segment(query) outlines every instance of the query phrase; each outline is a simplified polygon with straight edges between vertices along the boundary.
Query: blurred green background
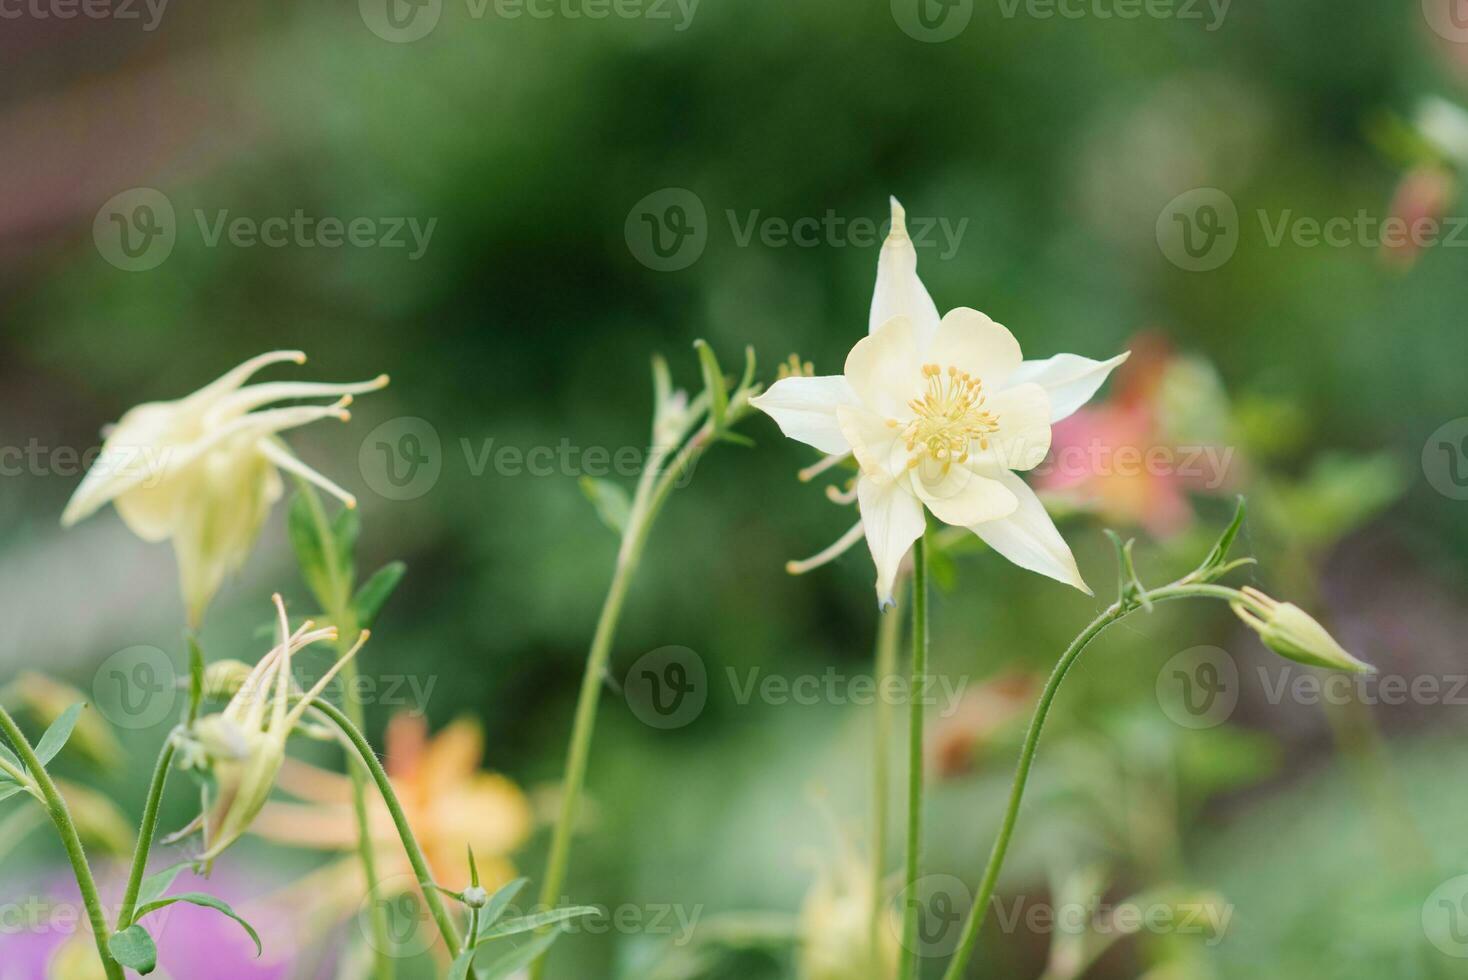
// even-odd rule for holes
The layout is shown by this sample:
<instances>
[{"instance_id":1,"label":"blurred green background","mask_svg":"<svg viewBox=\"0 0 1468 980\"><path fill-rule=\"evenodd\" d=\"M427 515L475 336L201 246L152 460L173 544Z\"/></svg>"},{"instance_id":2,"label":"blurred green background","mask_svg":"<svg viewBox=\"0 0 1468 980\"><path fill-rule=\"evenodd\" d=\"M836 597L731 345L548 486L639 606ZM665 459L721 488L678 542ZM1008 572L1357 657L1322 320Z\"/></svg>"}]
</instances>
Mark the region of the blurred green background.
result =
<instances>
[{"instance_id":1,"label":"blurred green background","mask_svg":"<svg viewBox=\"0 0 1468 980\"><path fill-rule=\"evenodd\" d=\"M971 304L1011 327L1031 357L1065 350L1104 358L1145 334L1201 373L1154 406L1162 428L1187 415L1241 455L1227 485L1194 501L1195 519L1138 542L1142 577L1155 584L1192 567L1242 491L1256 505L1241 544L1262 563L1244 578L1318 611L1353 652L1394 676L1463 675L1468 523L1440 428L1465 414L1467 253L1448 242L1404 259L1355 232L1340 246L1270 239L1276 222L1391 214L1404 171L1427 162L1456 175L1450 153L1403 159L1396 139L1426 96L1463 99L1468 48L1437 33L1418 4L1296 2L1124 18L1102 0L1050 18L1023 4L959 3L954 37L924 41L903 1L653 4L594 20L573 0L518 17L445 0L426 36L402 42L367 1L288 9L256 4L169 5L158 20L21 15L0 33L9 82L0 98L0 446L41 448L23 464L10 452L0 503L0 679L39 668L91 692L97 666L118 649L149 644L184 663L173 556L128 535L111 510L64 534L57 519L80 474L61 450L95 447L100 427L140 401L179 397L261 350L301 347L312 361L289 376L348 381L391 372L391 388L358 400L350 426L318 425L289 436L298 454L362 498L364 570L400 557L410 568L361 661L367 676L404 675L433 686L425 705L368 705L374 742L397 707L423 707L434 729L466 713L484 724L487 762L545 803L563 764L577 684L617 547L567 469L515 476L475 462L499 446L645 447L651 410L650 355L665 353L680 384L697 389L696 337L732 364L752 344L766 379L792 350L832 374L865 328L877 243L830 231L826 216L881 224L894 193L913 219L947 219L957 238L919 249L920 271L941 310ZM1165 884L1219 893L1234 911L1223 940L1150 933L1118 941L1086 976L1430 978L1468 975L1429 938L1433 890L1468 870L1462 823L1463 700L1331 708L1270 698L1258 671L1282 668L1222 607L1176 606L1127 620L1087 653L1063 692L1000 896L1046 902L1055 876L1098 865L1110 899ZM781 569L833 541L854 519L794 476L812 457L759 417L742 427L758 447L717 446L666 508L627 606L613 657L614 683L641 654L673 644L695 650L710 676L708 706L690 725L668 732L643 725L608 684L567 898L617 907L697 909L704 925L724 914L768 913L780 934L837 848L825 809L866 849L871 707L740 702L728 675L869 674L876 618L864 549L803 578ZM934 665L965 684L1044 670L1113 592L1113 556L1099 529L1127 521L1079 505L1060 523L1097 598L1027 574L980 550L958 556L935 602ZM983 738L973 765L935 780L926 868L974 882L987 854L1018 742L1014 722ZM564 940L551 960L554 977L788 976L796 958L778 939L692 966L667 965L672 937L627 930ZM257 658L271 590L306 603L277 508L253 558L217 599L202 635L211 657ZM433 221L425 248L208 243L220 211L258 221L299 211L313 218ZM1224 725L1196 732L1170 722L1156 690L1171 657L1205 643L1228 651L1241 668L1240 704ZM1216 269L1187 271L1158 242L1172 201L1195 188L1218 188L1236 208L1237 250ZM139 186L159 190L174 210L175 246L156 267L129 272L106 243L108 202ZM437 478L406 500L385 494L371 436L418 418L438 437ZM669 187L691 192L702 251L667 272L648 265L639 209ZM973 977L1039 977L1053 936L990 919ZM134 814L169 721L122 733L129 761L89 780ZM286 882L310 860L251 842L233 856ZM742 231L770 218L824 222L807 245ZM40 832L11 866L57 866L61 852ZM186 823L195 800L182 778L168 796L164 827ZM548 834L543 823L516 864L537 879Z\"/></svg>"}]
</instances>

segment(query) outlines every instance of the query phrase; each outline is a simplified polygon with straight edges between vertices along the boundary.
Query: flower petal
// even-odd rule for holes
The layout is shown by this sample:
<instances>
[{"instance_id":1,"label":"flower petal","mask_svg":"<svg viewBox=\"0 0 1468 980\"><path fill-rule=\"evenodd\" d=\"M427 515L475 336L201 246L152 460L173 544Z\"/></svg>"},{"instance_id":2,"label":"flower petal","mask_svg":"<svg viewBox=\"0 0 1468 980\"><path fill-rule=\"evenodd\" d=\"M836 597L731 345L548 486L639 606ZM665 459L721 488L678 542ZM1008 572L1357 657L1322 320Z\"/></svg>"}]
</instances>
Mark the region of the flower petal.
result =
<instances>
[{"instance_id":1,"label":"flower petal","mask_svg":"<svg viewBox=\"0 0 1468 980\"><path fill-rule=\"evenodd\" d=\"M770 416L786 436L809 445L827 454L845 453L851 448L843 435L836 417L837 406L858 404L857 398L842 375L817 377L790 377L777 381L766 391L750 400L751 404Z\"/></svg>"},{"instance_id":2,"label":"flower petal","mask_svg":"<svg viewBox=\"0 0 1468 980\"><path fill-rule=\"evenodd\" d=\"M922 506L901 481L880 484L865 477L859 477L857 483L858 501L867 540L877 571L876 585L879 604L884 609L893 603L892 590L899 566L914 542L924 532L925 520Z\"/></svg>"},{"instance_id":3,"label":"flower petal","mask_svg":"<svg viewBox=\"0 0 1468 980\"><path fill-rule=\"evenodd\" d=\"M1088 594L1093 594L1082 578L1071 551L1036 495L1018 476L1006 471L995 471L990 475L1012 491L1018 500L1018 509L1010 516L997 520L973 525L969 528L999 554L1019 566L1073 586Z\"/></svg>"},{"instance_id":4,"label":"flower petal","mask_svg":"<svg viewBox=\"0 0 1468 980\"><path fill-rule=\"evenodd\" d=\"M887 321L896 316L906 316L912 320L920 337L926 342L936 331L939 321L937 308L916 273L917 254L905 224L905 212L894 196L891 200L891 227L880 252L876 281L869 318L869 333L874 333Z\"/></svg>"},{"instance_id":5,"label":"flower petal","mask_svg":"<svg viewBox=\"0 0 1468 980\"><path fill-rule=\"evenodd\" d=\"M1050 401L1044 387L1030 383L1004 389L988 397L983 407L997 418L998 431L988 437L988 448L971 452L970 465L980 471L996 468L1024 471L1032 469L1045 459L1051 446Z\"/></svg>"},{"instance_id":6,"label":"flower petal","mask_svg":"<svg viewBox=\"0 0 1468 980\"><path fill-rule=\"evenodd\" d=\"M1012 386L1027 383L1038 383L1048 391L1051 403L1051 422L1057 422L1069 416L1092 397L1111 372L1131 355L1129 351L1103 362L1064 352L1044 360L1026 361L1017 368L1007 383Z\"/></svg>"},{"instance_id":7,"label":"flower petal","mask_svg":"<svg viewBox=\"0 0 1468 980\"><path fill-rule=\"evenodd\" d=\"M905 448L901 440L902 430L899 426L889 425L887 420L860 407L838 406L836 413L841 430L865 476L879 483L886 483L905 472L907 456Z\"/></svg>"},{"instance_id":8,"label":"flower petal","mask_svg":"<svg viewBox=\"0 0 1468 980\"><path fill-rule=\"evenodd\" d=\"M946 474L931 482L925 481L924 472L928 467L920 465L911 471L911 485L914 492L938 519L948 524L963 527L1002 518L1014 513L1018 507L1018 501L1014 493L997 480L979 474L962 466L951 466Z\"/></svg>"},{"instance_id":9,"label":"flower petal","mask_svg":"<svg viewBox=\"0 0 1468 980\"><path fill-rule=\"evenodd\" d=\"M960 307L952 310L942 318L931 345L920 352L922 362L936 363L943 368L954 366L982 380L990 392L1005 387L1011 375L1023 363L1020 345L1011 332L981 312L970 308Z\"/></svg>"},{"instance_id":10,"label":"flower petal","mask_svg":"<svg viewBox=\"0 0 1468 980\"><path fill-rule=\"evenodd\" d=\"M897 316L884 323L874 332L858 341L849 353L844 366L845 378L862 406L885 417L893 417L905 420L913 414L907 402L922 391L923 382L916 329L911 317Z\"/></svg>"}]
</instances>

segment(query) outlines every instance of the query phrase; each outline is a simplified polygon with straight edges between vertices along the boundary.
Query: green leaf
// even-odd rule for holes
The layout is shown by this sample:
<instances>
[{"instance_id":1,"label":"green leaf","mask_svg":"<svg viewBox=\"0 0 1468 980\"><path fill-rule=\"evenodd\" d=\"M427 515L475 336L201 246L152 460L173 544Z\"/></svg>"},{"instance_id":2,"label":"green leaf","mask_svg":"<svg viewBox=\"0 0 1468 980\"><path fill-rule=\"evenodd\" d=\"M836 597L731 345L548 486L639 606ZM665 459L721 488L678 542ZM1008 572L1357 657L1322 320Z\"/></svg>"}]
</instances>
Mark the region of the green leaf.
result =
<instances>
[{"instance_id":1,"label":"green leaf","mask_svg":"<svg viewBox=\"0 0 1468 980\"><path fill-rule=\"evenodd\" d=\"M601 913L601 909L591 906L569 906L504 920L490 929L482 929L476 941L480 943L538 929L574 918Z\"/></svg>"},{"instance_id":2,"label":"green leaf","mask_svg":"<svg viewBox=\"0 0 1468 980\"><path fill-rule=\"evenodd\" d=\"M745 353L745 369L739 385L739 390L744 391L749 389L754 377L756 369L756 357L753 345L747 345Z\"/></svg>"},{"instance_id":3,"label":"green leaf","mask_svg":"<svg viewBox=\"0 0 1468 980\"><path fill-rule=\"evenodd\" d=\"M1216 572L1223 564L1242 526L1246 516L1246 499L1241 495L1237 499L1236 509L1233 517L1205 558L1193 575L1207 580L1218 576Z\"/></svg>"},{"instance_id":4,"label":"green leaf","mask_svg":"<svg viewBox=\"0 0 1468 980\"><path fill-rule=\"evenodd\" d=\"M398 586L406 571L406 565L400 561L393 561L378 569L358 590L353 600L359 627L364 629L371 628L382 608Z\"/></svg>"},{"instance_id":5,"label":"green leaf","mask_svg":"<svg viewBox=\"0 0 1468 980\"><path fill-rule=\"evenodd\" d=\"M22 785L11 780L9 776L4 774L0 774L0 803L20 793L28 790L28 787Z\"/></svg>"},{"instance_id":6,"label":"green leaf","mask_svg":"<svg viewBox=\"0 0 1468 980\"><path fill-rule=\"evenodd\" d=\"M263 948L259 937L254 928L234 911L226 902L213 896L201 893L182 893L182 894L160 898L139 907L135 917L139 919L152 912L178 902L182 902L216 910L232 919L241 925L256 945L257 957L263 953Z\"/></svg>"},{"instance_id":7,"label":"green leaf","mask_svg":"<svg viewBox=\"0 0 1468 980\"><path fill-rule=\"evenodd\" d=\"M698 353L705 386L710 398L710 416L716 431L723 429L727 413L728 403L728 393L726 381L715 355L706 341L699 339L693 344Z\"/></svg>"},{"instance_id":8,"label":"green leaf","mask_svg":"<svg viewBox=\"0 0 1468 980\"><path fill-rule=\"evenodd\" d=\"M336 567L341 581L351 583L355 578L355 554L361 527L360 513L356 507L343 507L332 521L332 537L334 538Z\"/></svg>"},{"instance_id":9,"label":"green leaf","mask_svg":"<svg viewBox=\"0 0 1468 980\"><path fill-rule=\"evenodd\" d=\"M1117 533L1107 528L1104 532L1112 542L1117 552L1118 566L1118 605L1126 611L1140 606L1148 612L1152 612L1153 604L1137 575L1132 553L1136 539L1129 539L1124 543Z\"/></svg>"},{"instance_id":10,"label":"green leaf","mask_svg":"<svg viewBox=\"0 0 1468 980\"><path fill-rule=\"evenodd\" d=\"M506 952L479 971L480 980L505 980L528 966L542 955L560 936L561 932L557 930L535 937L524 944Z\"/></svg>"},{"instance_id":11,"label":"green leaf","mask_svg":"<svg viewBox=\"0 0 1468 980\"><path fill-rule=\"evenodd\" d=\"M484 938L485 932L497 923L504 914L509 905L525 886L529 882L527 878L522 877L513 880L502 886L491 896L481 912L479 933L477 938Z\"/></svg>"},{"instance_id":12,"label":"green leaf","mask_svg":"<svg viewBox=\"0 0 1468 980\"><path fill-rule=\"evenodd\" d=\"M69 738L84 707L85 702L79 702L67 708L52 724L42 736L35 748L35 754L43 765L50 762L64 746Z\"/></svg>"},{"instance_id":13,"label":"green leaf","mask_svg":"<svg viewBox=\"0 0 1468 980\"><path fill-rule=\"evenodd\" d=\"M673 392L670 372L666 361L661 355L655 354L652 359L652 370L654 382L654 402L655 414L662 411L671 397Z\"/></svg>"},{"instance_id":14,"label":"green leaf","mask_svg":"<svg viewBox=\"0 0 1468 980\"><path fill-rule=\"evenodd\" d=\"M630 499L625 490L619 485L607 480L584 476L578 481L584 494L596 509L598 516L607 527L620 535L625 532L630 513Z\"/></svg>"},{"instance_id":15,"label":"green leaf","mask_svg":"<svg viewBox=\"0 0 1468 980\"><path fill-rule=\"evenodd\" d=\"M466 980L469 970L473 963L477 950L471 947L455 957L446 975L447 980Z\"/></svg>"},{"instance_id":16,"label":"green leaf","mask_svg":"<svg viewBox=\"0 0 1468 980\"><path fill-rule=\"evenodd\" d=\"M134 924L110 937L107 944L109 952L116 961L123 966L144 975L151 973L156 968L157 948L151 936L142 926Z\"/></svg>"},{"instance_id":17,"label":"green leaf","mask_svg":"<svg viewBox=\"0 0 1468 980\"><path fill-rule=\"evenodd\" d=\"M287 519L288 534L304 580L323 608L332 608L333 586L332 570L328 563L328 552L320 534L320 529L312 508L320 508L319 499L313 501L304 488L292 500Z\"/></svg>"},{"instance_id":18,"label":"green leaf","mask_svg":"<svg viewBox=\"0 0 1468 980\"><path fill-rule=\"evenodd\" d=\"M188 866L189 862L183 862L147 877L141 882L137 898L137 906L142 907L162 898L184 868Z\"/></svg>"},{"instance_id":19,"label":"green leaf","mask_svg":"<svg viewBox=\"0 0 1468 980\"><path fill-rule=\"evenodd\" d=\"M0 757L17 769L23 769L24 768L18 757L2 742L0 742Z\"/></svg>"}]
</instances>

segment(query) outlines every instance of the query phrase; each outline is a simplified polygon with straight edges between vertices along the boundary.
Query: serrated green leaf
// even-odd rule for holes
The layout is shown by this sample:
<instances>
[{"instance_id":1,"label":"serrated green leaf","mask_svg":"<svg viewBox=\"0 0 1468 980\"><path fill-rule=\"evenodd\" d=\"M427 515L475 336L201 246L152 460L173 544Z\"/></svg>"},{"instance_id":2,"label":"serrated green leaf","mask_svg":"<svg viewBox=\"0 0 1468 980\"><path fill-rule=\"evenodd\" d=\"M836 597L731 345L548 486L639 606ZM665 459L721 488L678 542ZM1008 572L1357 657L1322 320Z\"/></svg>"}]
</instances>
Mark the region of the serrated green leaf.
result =
<instances>
[{"instance_id":1,"label":"serrated green leaf","mask_svg":"<svg viewBox=\"0 0 1468 980\"><path fill-rule=\"evenodd\" d=\"M49 763L65 745L71 735L82 710L85 706L85 702L79 702L67 708L48 728L36 745L35 754L43 765Z\"/></svg>"},{"instance_id":2,"label":"serrated green leaf","mask_svg":"<svg viewBox=\"0 0 1468 980\"><path fill-rule=\"evenodd\" d=\"M561 931L557 930L535 937L522 945L505 952L479 971L480 980L505 980L525 968L544 953L561 936Z\"/></svg>"},{"instance_id":3,"label":"serrated green leaf","mask_svg":"<svg viewBox=\"0 0 1468 980\"><path fill-rule=\"evenodd\" d=\"M600 909L590 906L568 906L523 916L507 919L486 930L481 930L477 942L481 943L529 931L533 931L574 918L601 913Z\"/></svg>"},{"instance_id":4,"label":"serrated green leaf","mask_svg":"<svg viewBox=\"0 0 1468 980\"><path fill-rule=\"evenodd\" d=\"M308 496L309 490L301 489L292 500L287 517L287 531L304 580L311 591L323 608L331 607L333 583L331 568L328 564L328 552L322 539L313 506L320 507L319 500L314 501Z\"/></svg>"},{"instance_id":5,"label":"serrated green leaf","mask_svg":"<svg viewBox=\"0 0 1468 980\"><path fill-rule=\"evenodd\" d=\"M123 966L144 975L151 973L156 968L157 956L157 948L151 936L142 926L135 924L109 937L107 945L112 957Z\"/></svg>"},{"instance_id":6,"label":"serrated green leaf","mask_svg":"<svg viewBox=\"0 0 1468 980\"><path fill-rule=\"evenodd\" d=\"M705 387L710 399L710 415L716 432L724 427L728 409L728 393L726 381L712 348L701 338L694 345L699 357Z\"/></svg>"},{"instance_id":7,"label":"serrated green leaf","mask_svg":"<svg viewBox=\"0 0 1468 980\"><path fill-rule=\"evenodd\" d=\"M621 486L608 480L584 476L578 481L583 493L594 506L599 517L604 524L619 535L625 532L630 513L631 506L629 496Z\"/></svg>"},{"instance_id":8,"label":"serrated green leaf","mask_svg":"<svg viewBox=\"0 0 1468 980\"><path fill-rule=\"evenodd\" d=\"M489 899L481 911L479 937L483 938L485 932L497 923L513 900L528 883L528 878L520 877L509 882L499 888Z\"/></svg>"},{"instance_id":9,"label":"serrated green leaf","mask_svg":"<svg viewBox=\"0 0 1468 980\"><path fill-rule=\"evenodd\" d=\"M353 600L359 627L364 629L369 628L374 624L383 607L399 585L406 571L406 565L400 561L393 561L374 572L358 590Z\"/></svg>"},{"instance_id":10,"label":"serrated green leaf","mask_svg":"<svg viewBox=\"0 0 1468 980\"><path fill-rule=\"evenodd\" d=\"M137 898L137 907L143 907L162 898L184 868L188 866L188 862L184 862L163 870L147 877L141 882Z\"/></svg>"},{"instance_id":11,"label":"serrated green leaf","mask_svg":"<svg viewBox=\"0 0 1468 980\"><path fill-rule=\"evenodd\" d=\"M192 892L160 898L139 907L135 918L140 919L152 912L178 902L182 902L216 910L237 922L248 934L256 946L256 957L264 953L260 938L254 928L231 908L227 902L210 895Z\"/></svg>"}]
</instances>

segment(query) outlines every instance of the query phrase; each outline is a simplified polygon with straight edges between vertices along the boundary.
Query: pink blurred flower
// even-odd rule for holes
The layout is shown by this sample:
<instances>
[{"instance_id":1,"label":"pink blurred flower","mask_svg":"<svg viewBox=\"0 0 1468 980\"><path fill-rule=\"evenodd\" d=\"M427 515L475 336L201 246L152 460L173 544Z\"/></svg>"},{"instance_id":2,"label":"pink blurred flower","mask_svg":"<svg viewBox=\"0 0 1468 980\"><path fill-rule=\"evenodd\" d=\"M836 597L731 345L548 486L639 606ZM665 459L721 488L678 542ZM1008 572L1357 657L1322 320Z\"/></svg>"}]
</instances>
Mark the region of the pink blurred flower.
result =
<instances>
[{"instance_id":1,"label":"pink blurred flower","mask_svg":"<svg viewBox=\"0 0 1468 980\"><path fill-rule=\"evenodd\" d=\"M1038 487L1055 499L1098 514L1109 523L1141 527L1160 539L1186 530L1194 517L1187 491L1218 492L1228 483L1226 469L1233 455L1216 444L1222 440L1191 440L1180 432L1193 426L1179 420L1204 418L1207 427L1220 429L1228 410L1215 386L1194 383L1198 364L1176 354L1163 336L1145 333L1131 340L1132 359L1118 371L1112 396L1104 402L1083 408L1054 426L1050 458L1036 471Z\"/></svg>"},{"instance_id":2,"label":"pink blurred flower","mask_svg":"<svg viewBox=\"0 0 1468 980\"><path fill-rule=\"evenodd\" d=\"M1404 236L1383 236L1383 260L1405 267L1414 264L1426 244L1437 237L1441 220L1457 196L1457 184L1451 172L1440 165L1429 164L1416 167L1404 174L1395 191L1390 207L1390 217L1407 229Z\"/></svg>"}]
</instances>

